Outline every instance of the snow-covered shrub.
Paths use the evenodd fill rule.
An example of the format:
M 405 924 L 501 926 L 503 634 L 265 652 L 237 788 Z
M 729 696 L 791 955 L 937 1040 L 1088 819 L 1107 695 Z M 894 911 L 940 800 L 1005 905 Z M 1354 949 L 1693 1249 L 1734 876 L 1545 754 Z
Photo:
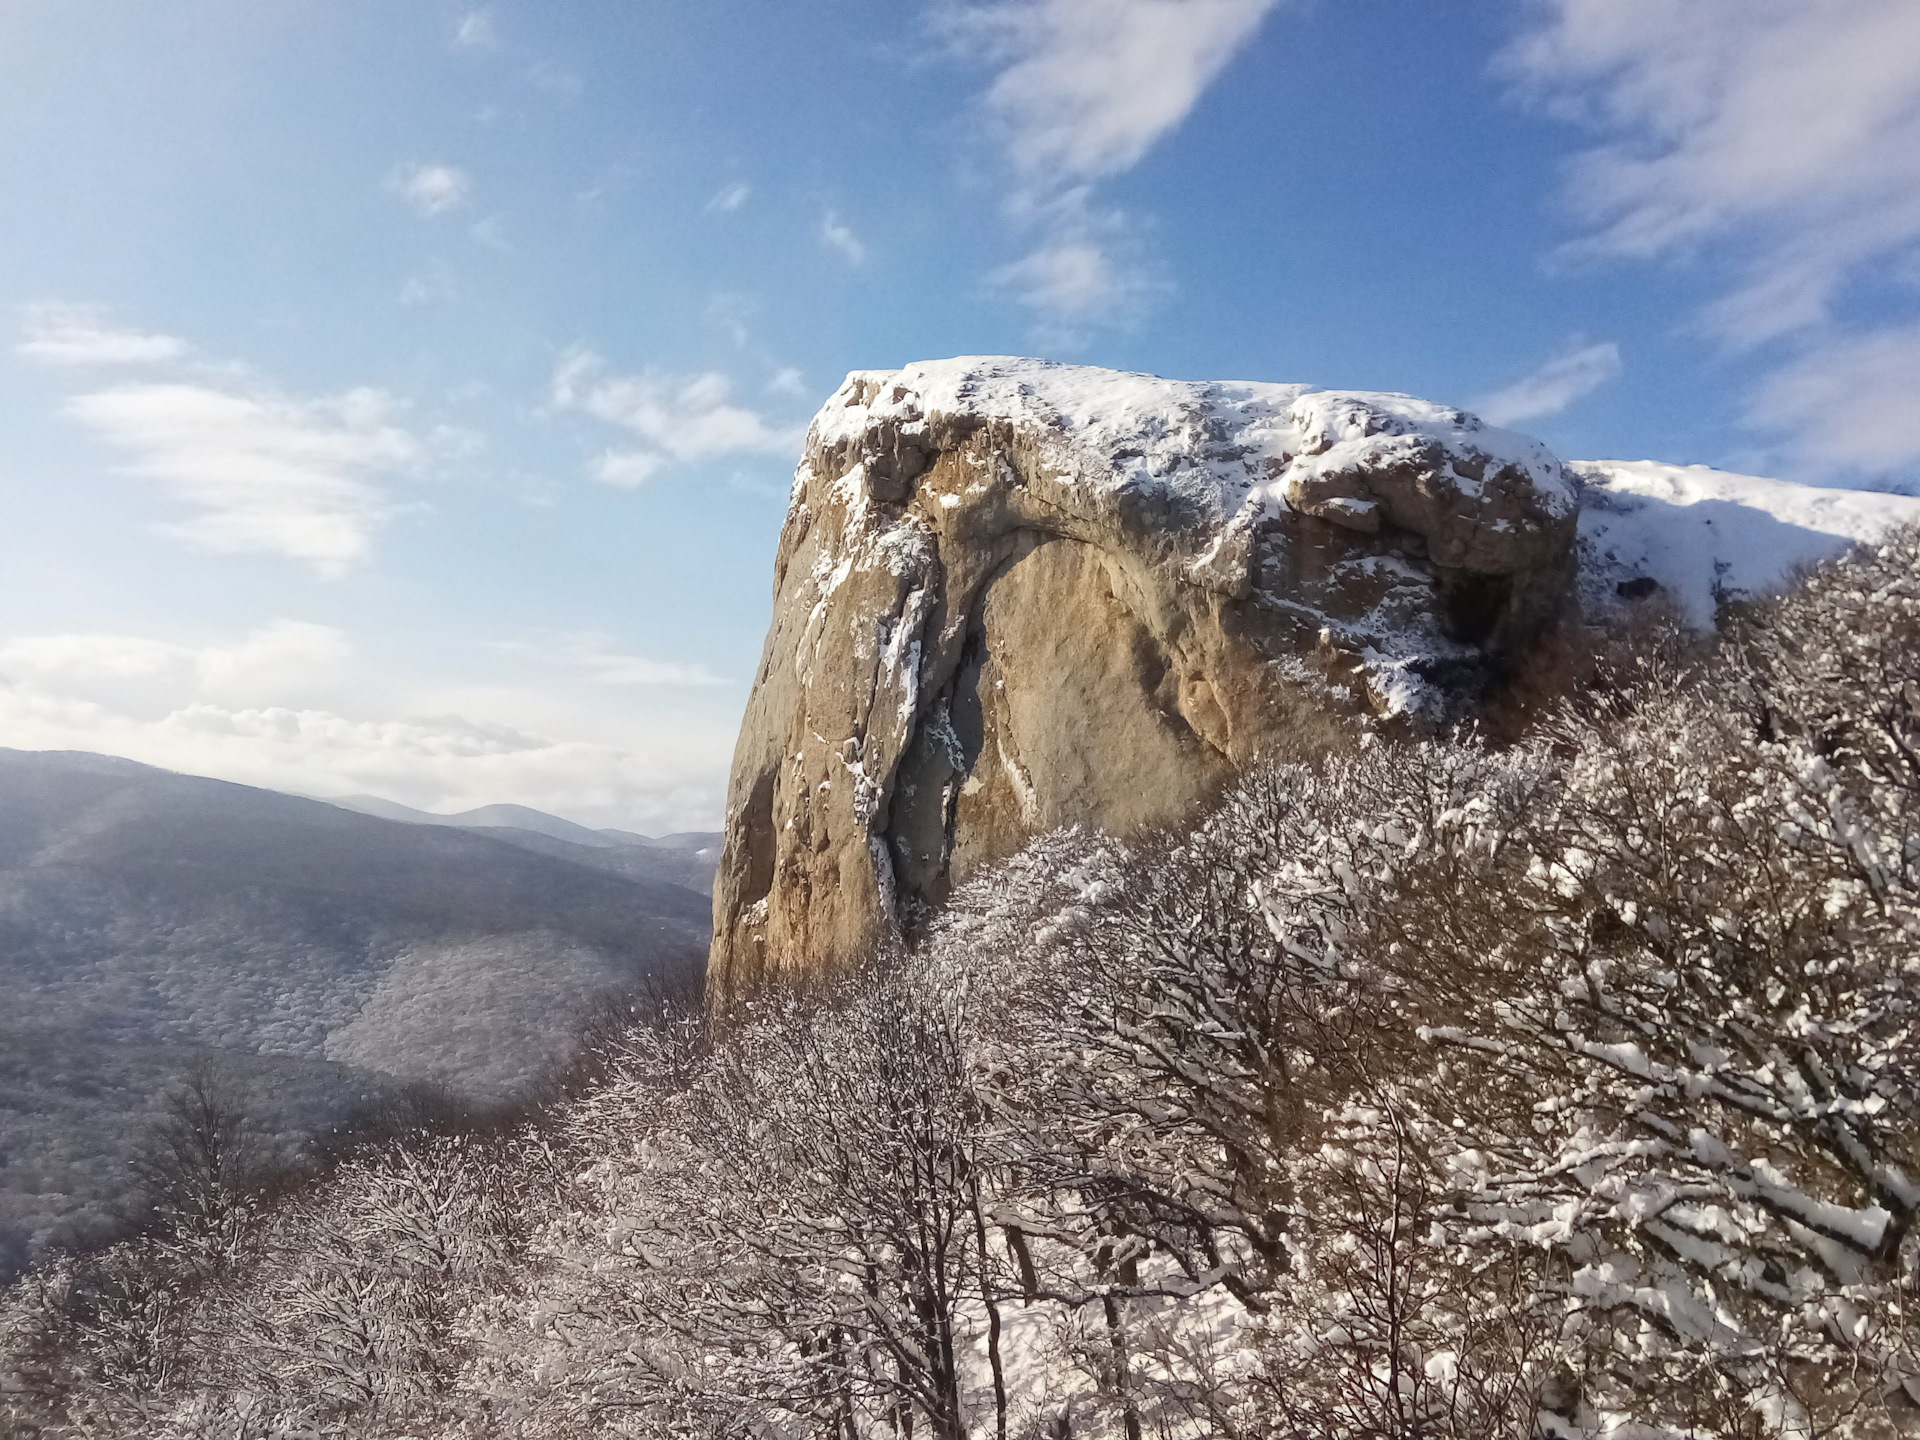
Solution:
M 138 1434 L 160 1414 L 198 1356 L 186 1315 L 194 1298 L 191 1277 L 183 1277 L 165 1254 L 144 1239 L 120 1243 L 99 1254 L 78 1259 L 64 1256 L 31 1272 L 0 1300 L 0 1420 L 8 1437 L 120 1436 Z
M 1257 766 L 1188 832 L 1123 841 L 1073 830 L 1043 837 L 960 892 L 919 940 L 821 993 L 767 995 L 715 1027 L 693 1014 L 654 1014 L 566 1087 L 551 1125 L 487 1142 L 420 1138 L 356 1157 L 204 1264 L 151 1239 L 42 1269 L 0 1302 L 0 1422 L 19 1435 L 617 1437 L 1199 1440 L 1878 1437 L 1920 1429 L 1920 1357 L 1910 1325 L 1920 1248 L 1920 539 L 1901 535 L 1876 553 L 1814 572 L 1797 595 L 1745 608 L 1718 652 L 1683 671 L 1657 660 L 1580 691 L 1521 743 L 1377 742 L 1317 762 Z
M 964 1356 L 982 1319 L 991 1326 L 992 1288 L 984 1284 L 979 1119 L 965 1084 L 950 1010 L 883 962 L 845 990 L 807 1002 L 771 996 L 742 1011 L 713 1046 L 696 1051 L 690 1035 L 642 1035 L 611 1081 L 572 1110 L 567 1128 L 583 1161 L 563 1210 L 537 1240 L 546 1268 L 531 1305 L 532 1349 L 506 1344 L 488 1365 L 489 1383 L 517 1395 L 531 1433 L 748 1434 L 870 1431 L 874 1425 L 918 1422 L 943 1438 L 964 1436 Z
M 1920 974 L 1920 916 L 1913 889 L 1917 550 L 1908 536 L 1874 557 L 1817 571 L 1802 594 L 1763 607 L 1699 685 L 1648 679 L 1621 713 L 1567 718 L 1554 736 L 1567 755 L 1557 796 L 1525 817 L 1502 866 L 1452 906 L 1432 905 L 1435 877 L 1409 875 L 1372 931 L 1373 948 L 1438 958 L 1404 968 L 1439 1060 L 1423 1082 L 1432 1122 L 1455 1129 L 1461 1223 L 1563 1256 L 1570 1348 L 1565 1381 L 1582 1414 L 1619 1413 L 1681 1429 L 1730 1431 L 1756 1416 L 1786 1433 L 1868 1432 L 1908 1421 L 1919 1368 L 1905 1318 L 1913 1296 Z
M 1039 885 L 1017 865 L 988 880 L 934 937 L 1022 996 L 984 1046 L 993 1093 L 1022 1131 L 1014 1169 L 1046 1176 L 1030 1226 L 1131 1256 L 1131 1270 L 1104 1287 L 1124 1300 L 1225 1285 L 1254 1313 L 1259 1365 L 1237 1378 L 1181 1381 L 1210 1424 L 1247 1435 L 1525 1433 L 1536 1421 L 1575 1431 L 1641 1423 L 1656 1433 L 1872 1433 L 1910 1423 L 1916 1361 L 1906 1325 L 1914 1271 L 1916 916 L 1914 892 L 1920 544 L 1905 536 L 1874 556 L 1817 571 L 1802 594 L 1755 609 L 1717 660 L 1685 681 L 1648 666 L 1528 744 L 1492 754 L 1469 742 L 1407 745 L 1253 775 L 1193 834 L 1118 856 L 1083 846 L 1060 871 L 1074 891 L 1036 912 Z
M 1220 1434 L 1431 1433 L 1525 1434 L 1532 1417 L 1532 1356 L 1554 1326 L 1520 1303 L 1535 1258 L 1508 1247 L 1497 1255 L 1424 1248 L 1442 1188 L 1395 1115 L 1400 1071 L 1428 1057 L 1405 1011 L 1406 987 L 1390 966 L 1363 956 L 1350 944 L 1394 879 L 1449 829 L 1495 830 L 1494 810 L 1533 794 L 1550 762 L 1537 750 L 1494 757 L 1470 746 L 1375 748 L 1313 768 L 1289 764 L 1256 770 L 1192 833 L 1123 852 L 1071 834 L 1044 843 L 1052 880 L 1036 883 L 1031 852 L 958 899 L 928 947 L 996 1003 L 976 1030 L 976 1079 L 997 1122 L 1002 1221 L 1035 1239 L 1043 1290 L 1055 1303 L 1100 1310 L 1135 1358 L 1122 1418 Z M 1238 1357 L 1223 1355 L 1211 1326 L 1197 1347 L 1168 1316 L 1218 1286 L 1246 1319 Z
M 516 1189 L 510 1174 L 538 1161 L 528 1146 L 481 1143 L 455 1137 L 402 1146 L 344 1164 L 323 1189 L 276 1210 L 260 1243 L 262 1257 L 241 1285 L 234 1287 L 206 1315 L 204 1385 L 245 1403 L 246 1412 L 284 1427 L 391 1417 L 397 1423 L 426 1408 L 458 1372 L 465 1357 L 455 1321 L 475 1297 L 502 1279 L 517 1240 Z

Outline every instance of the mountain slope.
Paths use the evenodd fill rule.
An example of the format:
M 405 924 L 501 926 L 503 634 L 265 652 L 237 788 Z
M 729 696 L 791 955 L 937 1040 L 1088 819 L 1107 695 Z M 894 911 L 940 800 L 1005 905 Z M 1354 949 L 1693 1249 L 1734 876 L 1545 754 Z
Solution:
M 686 887 L 703 895 L 710 895 L 720 850 L 718 835 L 701 836 L 708 843 L 701 847 L 619 843 L 593 847 L 521 827 L 475 827 L 471 831 L 529 851 L 625 877 Z
M 495 804 L 445 815 L 421 810 L 371 794 L 330 798 L 326 803 L 396 822 L 466 828 L 515 828 L 528 830 L 583 845 L 603 847 L 619 844 L 649 844 L 653 842 L 637 835 L 629 840 L 518 804 Z
M 249 1090 L 274 1097 L 283 1130 L 293 1131 L 395 1083 L 425 1079 L 485 1100 L 509 1095 L 557 1057 L 579 1016 L 606 994 L 697 964 L 706 936 L 708 901 L 697 891 L 638 874 L 617 874 L 467 830 L 393 823 L 318 802 L 93 756 L 0 750 L 0 1110 L 0 1261 L 102 1199 L 153 1103 L 188 1057 L 208 1050 L 246 1059 Z
M 1648 580 L 1672 599 L 1686 622 L 1700 629 L 1713 623 L 1720 598 L 1766 593 L 1789 584 L 1800 567 L 1833 558 L 1855 544 L 1874 541 L 1896 526 L 1920 523 L 1920 499 L 1892 494 L 1818 487 L 1712 469 L 1647 461 L 1578 461 L 1567 467 L 1584 482 L 1579 527 L 1583 576 L 1591 599 L 1648 591 Z

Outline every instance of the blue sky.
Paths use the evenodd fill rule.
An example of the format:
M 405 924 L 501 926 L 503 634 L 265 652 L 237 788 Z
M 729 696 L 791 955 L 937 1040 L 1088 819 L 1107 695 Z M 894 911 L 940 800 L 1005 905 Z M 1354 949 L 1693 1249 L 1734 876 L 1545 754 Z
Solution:
M 960 353 L 1028 353 L 1189 378 L 1256 378 L 1408 392 L 1479 408 L 1575 457 L 1663 458 L 1829 483 L 1914 489 L 1920 461 L 1920 6 L 1901 0 L 1541 0 L 1451 7 L 1426 0 L 496 0 L 10 0 L 0 11 L 0 407 L 0 745 L 84 748 L 311 794 L 371 791 L 439 810 L 504 800 L 651 831 L 712 825 L 769 610 L 772 553 L 805 420 L 847 371 Z

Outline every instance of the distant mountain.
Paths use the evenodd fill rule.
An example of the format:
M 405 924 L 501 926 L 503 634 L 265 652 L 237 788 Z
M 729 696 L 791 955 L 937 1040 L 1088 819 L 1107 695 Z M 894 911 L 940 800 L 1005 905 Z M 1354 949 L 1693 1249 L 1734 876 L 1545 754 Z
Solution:
M 126 1157 L 172 1077 L 196 1054 L 228 1056 L 271 1127 L 292 1135 L 400 1083 L 427 1079 L 481 1100 L 506 1097 L 558 1057 L 580 1016 L 609 993 L 629 990 L 646 977 L 698 967 L 705 951 L 710 903 L 704 893 L 612 857 L 655 853 L 620 841 L 583 845 L 524 828 L 486 830 L 385 819 L 329 804 L 86 754 L 0 750 L 0 1181 L 0 1273 L 63 1223 L 86 1222 L 120 1182 Z
M 529 830 L 581 845 L 603 847 L 624 844 L 653 845 L 650 839 L 625 832 L 600 831 L 522 805 L 496 804 L 447 815 L 435 814 L 371 795 L 352 795 L 330 799 L 327 803 L 401 823 L 438 825 L 459 828 L 513 828 Z
M 584 845 L 529 829 L 513 827 L 477 827 L 471 831 L 537 853 L 638 880 L 658 881 L 683 886 L 702 895 L 710 895 L 720 853 L 720 835 L 701 837 L 710 843 L 698 849 L 635 844 Z
M 695 850 L 710 848 L 718 844 L 725 837 L 719 832 L 679 832 L 659 837 L 650 837 L 619 829 L 609 828 L 596 832 L 602 835 L 616 838 L 631 844 L 637 844 L 655 848 Z
M 326 803 L 401 823 L 478 830 L 504 842 L 634 878 L 656 879 L 710 893 L 721 850 L 722 835 L 712 832 L 683 832 L 657 838 L 615 828 L 595 829 L 521 805 L 496 804 L 447 815 L 433 814 L 370 794 L 331 798 Z M 562 842 L 568 849 L 558 850 L 549 842 Z M 598 860 L 581 851 L 602 852 Z

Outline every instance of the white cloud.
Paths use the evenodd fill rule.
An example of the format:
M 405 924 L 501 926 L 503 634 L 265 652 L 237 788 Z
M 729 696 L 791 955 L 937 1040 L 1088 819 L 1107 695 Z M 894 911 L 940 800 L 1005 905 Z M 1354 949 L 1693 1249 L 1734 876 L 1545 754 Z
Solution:
M 1491 424 L 1507 426 L 1557 414 L 1617 377 L 1623 367 L 1618 345 L 1611 342 L 1575 346 L 1552 358 L 1524 378 L 1479 400 L 1471 408 Z
M 806 393 L 804 374 L 798 368 L 789 366 L 780 368 L 768 382 L 766 388 L 768 392 L 791 397 L 801 397 Z
M 989 61 L 995 72 L 981 102 L 1015 177 L 1007 211 L 1038 237 L 1030 254 L 992 274 L 989 280 L 1021 299 L 1054 334 L 1076 325 L 1123 320 L 1158 289 L 1117 240 L 1128 230 L 1122 215 L 1094 204 L 1092 186 L 1137 164 L 1155 144 L 1184 121 L 1204 92 L 1281 0 L 999 0 L 945 9 L 942 26 L 964 51 Z
M 495 647 L 503 652 L 564 668 L 592 684 L 621 687 L 644 686 L 650 687 L 703 688 L 725 685 L 726 681 L 704 665 L 659 660 L 620 651 L 612 637 L 590 632 L 555 636 L 540 642 L 499 642 Z
M 630 451 L 607 451 L 594 458 L 590 464 L 591 474 L 603 483 L 621 488 L 638 488 L 659 473 L 668 463 L 667 458 L 656 452 Z
M 332 678 L 353 658 L 354 649 L 344 633 L 330 626 L 281 619 L 254 630 L 233 644 L 204 646 L 194 654 L 193 664 L 202 692 L 213 697 L 234 700 L 269 694 L 280 697 Z
M 403 307 L 418 308 L 446 302 L 456 298 L 457 288 L 451 271 L 444 263 L 436 261 L 420 274 L 408 277 L 398 293 L 398 301 Z
M 725 332 L 735 346 L 743 349 L 749 346 L 752 337 L 751 326 L 761 307 L 752 297 L 732 292 L 715 293 L 709 303 L 707 313 L 712 322 Z
M 17 354 L 39 363 L 63 367 L 116 366 L 149 364 L 181 359 L 191 352 L 186 342 L 170 335 L 127 329 L 110 324 L 100 307 L 44 302 L 23 307 L 23 339 L 15 346 Z
M 128 456 L 125 472 L 156 482 L 167 494 L 198 512 L 189 520 L 161 527 L 165 533 L 218 553 L 269 553 L 298 560 L 324 575 L 337 575 L 367 559 L 373 534 L 395 513 L 377 478 L 412 467 L 423 455 L 422 443 L 394 422 L 395 402 L 378 390 L 361 388 L 333 398 L 302 401 L 267 390 L 182 382 L 124 384 L 72 398 L 63 411 Z
M 1756 389 L 1747 414 L 1754 427 L 1784 435 L 1797 463 L 1811 474 L 1829 476 L 1846 472 L 1883 476 L 1914 464 L 1920 450 L 1920 324 L 1822 340 L 1773 373 Z
M 535 686 L 413 691 L 403 700 L 367 683 L 351 640 L 334 627 L 282 618 L 230 638 L 190 644 L 138 634 L 103 632 L 0 636 L 0 740 L 24 749 L 77 749 L 119 755 L 171 769 L 304 794 L 376 793 L 430 810 L 455 811 L 504 800 L 583 820 L 657 832 L 715 825 L 724 797 L 732 730 L 709 711 L 730 693 L 703 666 L 649 661 L 594 633 L 562 635 L 538 646 L 506 646 L 542 663 Z M 577 737 L 583 727 L 619 736 L 619 743 L 538 733 L 549 724 Z M 637 713 L 622 692 L 652 686 Z M 590 713 L 594 695 L 617 707 L 595 719 Z M 673 705 L 695 708 L 678 719 L 665 718 Z M 470 717 L 474 714 L 512 717 L 512 723 Z
M 823 217 L 819 229 L 819 238 L 822 245 L 838 254 L 850 264 L 856 266 L 863 264 L 868 254 L 867 246 L 852 229 L 834 211 L 827 211 Z
M 535 88 L 553 97 L 564 99 L 575 99 L 584 88 L 584 82 L 580 76 L 555 62 L 544 60 L 531 65 L 526 74 L 527 81 Z
M 734 454 L 791 455 L 798 447 L 801 431 L 774 426 L 758 412 L 731 402 L 728 377 L 716 372 L 675 376 L 651 371 L 636 375 L 609 374 L 600 358 L 588 350 L 576 349 L 563 358 L 552 379 L 549 398 L 557 409 L 581 412 L 630 432 L 643 446 L 607 452 L 595 462 L 595 474 L 606 483 L 633 486 L 644 482 L 671 462 L 701 461 Z
M 1772 403 L 1775 393 L 1808 394 L 1822 365 L 1834 367 L 1820 385 L 1860 382 L 1854 362 L 1871 353 L 1904 354 L 1903 330 L 1890 329 L 1877 349 L 1874 335 L 1843 335 L 1834 329 L 1834 308 L 1851 285 L 1884 281 L 1911 286 L 1920 255 L 1920 6 L 1898 0 L 1692 0 L 1544 0 L 1541 19 L 1502 56 L 1503 70 L 1550 112 L 1588 128 L 1595 137 L 1569 170 L 1568 194 L 1587 232 L 1565 251 L 1571 259 L 1705 260 L 1725 269 L 1723 293 L 1698 316 L 1705 331 L 1735 350 L 1788 340 L 1801 350 L 1756 396 L 1757 416 L 1804 415 L 1803 452 L 1830 412 Z M 1844 448 L 1887 465 L 1920 461 L 1920 443 L 1895 443 L 1892 430 L 1877 424 L 1873 441 Z
M 471 188 L 470 176 L 458 167 L 444 164 L 416 164 L 397 167 L 388 177 L 385 188 L 398 196 L 422 217 L 432 218 L 460 208 L 467 203 Z
M 503 801 L 524 804 L 592 824 L 610 824 L 656 833 L 717 825 L 726 789 L 726 757 L 714 746 L 658 744 L 639 751 L 599 743 L 553 739 L 510 726 L 468 720 L 457 715 L 384 719 L 357 718 L 327 709 L 270 705 L 236 706 L 198 700 L 150 717 L 31 684 L 0 679 L 0 729 L 10 745 L 25 749 L 82 749 L 118 755 L 166 768 L 301 794 L 328 796 L 370 792 L 443 814 Z
M 355 652 L 344 634 L 331 626 L 277 619 L 230 643 L 189 646 L 146 637 L 111 633 L 65 633 L 0 640 L 0 680 L 25 681 L 65 694 L 100 701 L 112 700 L 131 708 L 206 699 L 241 702 L 286 698 L 334 681 Z
M 743 182 L 736 182 L 725 187 L 712 197 L 705 208 L 708 212 L 731 213 L 739 210 L 748 202 L 752 193 L 751 187 Z
M 1094 180 L 1129 170 L 1160 138 L 1183 122 L 1205 89 L 1249 39 L 1279 0 L 1027 0 L 965 8 L 949 22 L 957 33 L 980 44 L 1000 65 L 985 98 L 986 109 L 1002 128 L 1009 154 L 1020 173 L 1049 185 Z
M 1112 321 L 1135 309 L 1155 288 L 1137 267 L 1114 254 L 1110 244 L 1086 227 L 1059 228 L 1029 255 L 990 274 L 990 282 L 1014 294 L 1044 322 L 1070 341 L 1074 326 Z
M 496 26 L 489 11 L 482 9 L 468 12 L 462 16 L 455 30 L 455 44 L 462 48 L 489 49 L 496 48 L 499 42 Z

